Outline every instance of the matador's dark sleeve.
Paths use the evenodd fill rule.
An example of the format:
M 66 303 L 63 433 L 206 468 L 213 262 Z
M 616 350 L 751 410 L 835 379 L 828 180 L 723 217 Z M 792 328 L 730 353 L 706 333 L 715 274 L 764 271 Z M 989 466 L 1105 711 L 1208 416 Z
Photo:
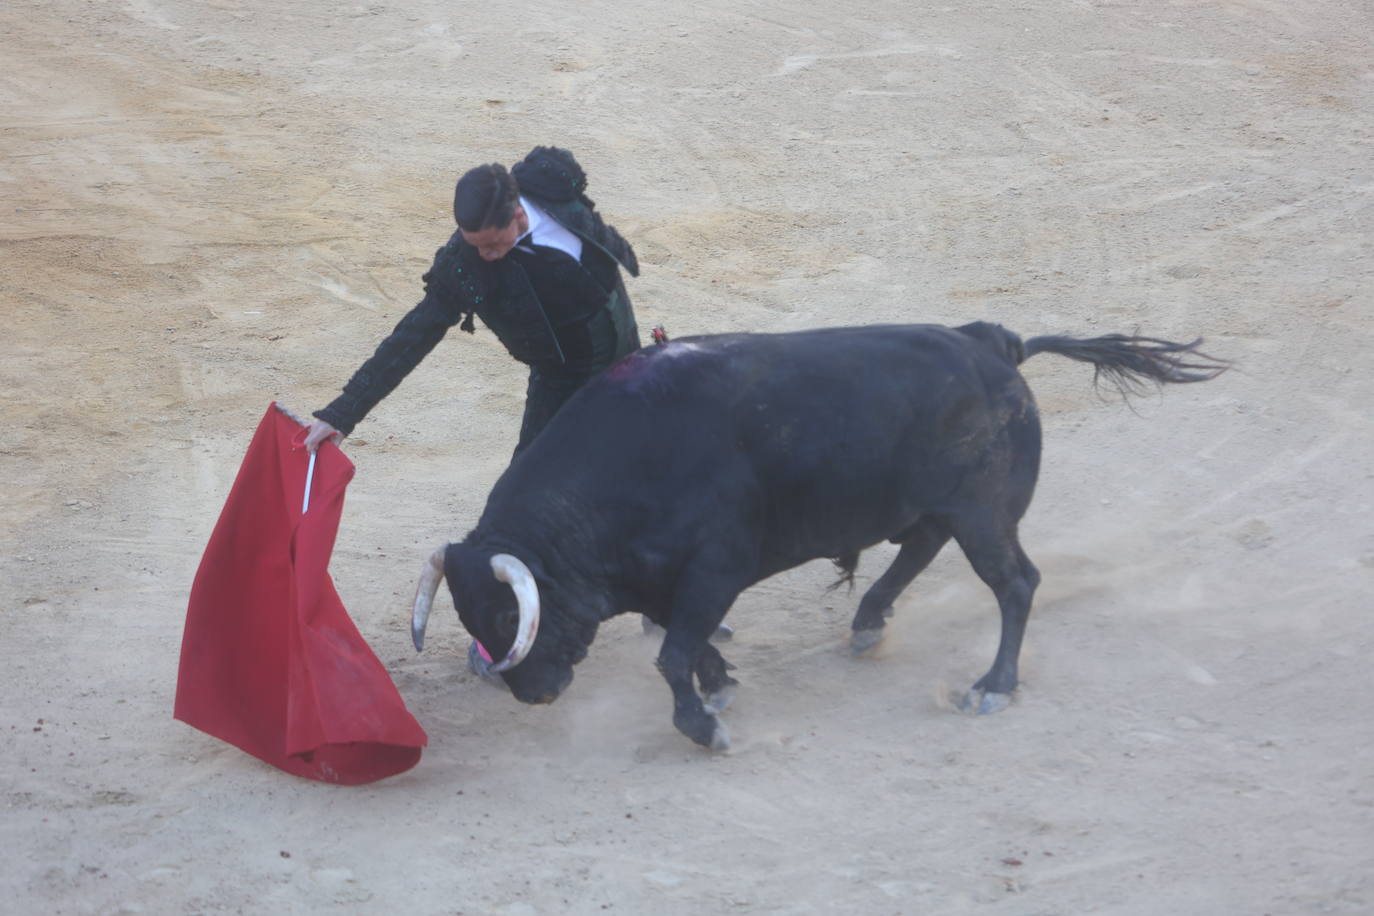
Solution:
M 639 267 L 636 255 L 632 247 L 613 226 L 606 224 L 595 210 L 590 210 L 589 216 L 593 227 L 592 236 L 616 258 L 632 276 L 639 276 Z
M 409 374 L 446 334 L 449 329 L 463 319 L 465 311 L 454 287 L 442 278 L 442 248 L 434 266 L 424 277 L 426 292 L 424 298 L 401 319 L 392 332 L 344 386 L 343 393 L 323 409 L 314 412 L 314 416 L 325 421 L 347 436 L 360 421 Z

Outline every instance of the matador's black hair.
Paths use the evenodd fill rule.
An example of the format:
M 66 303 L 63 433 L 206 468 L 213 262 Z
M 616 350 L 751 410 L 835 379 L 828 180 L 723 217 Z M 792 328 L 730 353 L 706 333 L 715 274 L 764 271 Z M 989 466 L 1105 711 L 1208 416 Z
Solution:
M 514 217 L 514 210 L 520 192 L 514 179 L 502 164 L 493 163 L 472 168 L 460 178 L 455 189 L 454 213 L 457 224 L 463 231 L 476 232 L 490 228 L 502 228 L 508 225 Z

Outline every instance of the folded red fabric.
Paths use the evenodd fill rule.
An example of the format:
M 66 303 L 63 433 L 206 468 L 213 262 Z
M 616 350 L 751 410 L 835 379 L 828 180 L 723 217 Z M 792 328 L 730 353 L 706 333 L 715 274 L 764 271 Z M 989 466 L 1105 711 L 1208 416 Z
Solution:
M 357 630 L 335 591 L 327 570 L 353 465 L 332 442 L 318 449 L 307 513 L 301 514 L 309 460 L 302 444 L 305 429 L 273 404 L 260 423 L 207 546 L 191 590 L 183 640 L 174 713 L 175 717 L 297 776 L 349 785 L 371 782 L 407 770 L 417 763 L 427 740 L 386 671 Z

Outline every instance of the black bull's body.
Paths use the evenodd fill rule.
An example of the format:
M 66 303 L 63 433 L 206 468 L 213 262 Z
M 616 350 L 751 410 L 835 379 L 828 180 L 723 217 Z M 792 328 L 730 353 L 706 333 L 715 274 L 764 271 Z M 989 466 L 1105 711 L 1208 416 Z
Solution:
M 964 326 L 900 325 L 687 338 L 634 353 L 580 390 L 496 483 L 477 527 L 464 540 L 437 551 L 417 598 L 417 647 L 441 571 L 463 624 L 496 657 L 509 652 L 503 676 L 518 699 L 548 703 L 566 687 L 603 619 L 636 610 L 667 630 L 657 662 L 674 695 L 674 724 L 697 743 L 720 748 L 729 742 L 718 715 L 735 688 L 726 662 L 709 640 L 739 594 L 757 581 L 816 558 L 832 558 L 850 575 L 862 550 L 887 539 L 901 546 L 894 561 L 863 596 L 852 624 L 856 652 L 876 646 L 894 600 L 952 537 L 997 598 L 1003 631 L 994 663 L 965 700 L 981 712 L 1002 708 L 1017 684 L 1017 658 L 1039 573 L 1018 544 L 1017 525 L 1031 501 L 1041 455 L 1041 430 L 1032 394 L 1016 367 L 1040 351 L 1087 361 L 1126 389 L 1141 381 L 1182 382 L 1209 379 L 1225 367 L 1188 344 L 1116 335 L 1085 340 L 1061 337 L 1022 339 L 994 324 Z M 537 636 L 515 649 L 517 630 L 525 625 L 509 575 L 493 572 L 493 556 L 515 557 L 527 567 L 537 589 Z

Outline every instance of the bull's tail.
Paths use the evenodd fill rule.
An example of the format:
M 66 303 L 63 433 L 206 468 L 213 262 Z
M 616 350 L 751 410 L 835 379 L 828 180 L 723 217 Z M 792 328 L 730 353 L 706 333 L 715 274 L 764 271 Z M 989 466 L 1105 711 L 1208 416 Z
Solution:
M 1229 361 L 1210 356 L 1199 349 L 1203 341 L 1201 337 L 1189 343 L 1180 343 L 1156 338 L 1132 335 L 1112 334 L 1099 337 L 1080 339 L 1057 335 L 1037 336 L 1024 342 L 1024 360 L 1043 352 L 1053 353 L 1093 365 L 1095 385 L 1107 379 L 1124 397 L 1143 393 L 1149 385 L 1202 382 L 1213 379 L 1230 367 Z

